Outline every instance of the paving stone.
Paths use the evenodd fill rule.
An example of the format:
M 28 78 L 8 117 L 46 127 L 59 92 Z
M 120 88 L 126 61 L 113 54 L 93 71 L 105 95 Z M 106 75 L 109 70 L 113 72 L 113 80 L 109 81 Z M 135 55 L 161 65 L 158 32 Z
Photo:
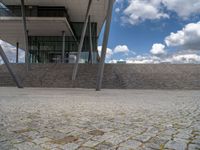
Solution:
M 45 137 L 43 138 L 37 138 L 31 141 L 34 143 L 38 145 L 46 142 L 49 142 L 51 139 Z
M 61 147 L 59 147 L 65 150 L 76 150 L 79 146 L 79 145 L 72 143 L 70 143 L 65 145 Z
M 131 148 L 129 149 L 133 148 L 131 149 L 137 149 L 141 144 L 142 146 L 142 143 L 135 140 L 129 140 L 125 142 L 120 144 L 121 147 Z
M 191 150 L 200 150 L 200 145 L 196 144 L 189 144 L 188 149 Z
M 156 149 L 160 149 L 164 148 L 165 144 L 169 141 L 168 140 L 162 137 L 155 137 L 153 138 L 149 141 L 147 143 L 146 142 L 144 146 L 149 148 Z
M 176 138 L 185 139 L 189 139 L 192 135 L 192 130 L 182 130 L 180 131 L 179 132 L 177 135 L 175 135 Z
M 94 148 L 97 150 L 104 150 L 104 149 L 108 150 L 112 150 L 117 149 L 115 148 L 117 147 L 112 144 L 107 142 L 103 142 L 99 144 Z
M 50 143 L 55 144 L 66 145 L 64 144 L 72 143 L 78 140 L 78 138 L 74 136 L 70 136 L 72 135 L 68 136 L 67 136 L 63 138 L 59 139 L 54 139 L 50 141 Z
M 124 147 L 120 146 L 116 149 L 119 150 L 134 150 L 127 147 Z
M 111 143 L 114 145 L 117 145 L 121 143 L 122 142 L 126 141 L 129 137 L 120 135 L 116 136 L 106 140 L 106 142 Z
M 192 143 L 199 144 L 200 146 L 200 139 L 194 139 L 193 138 Z
M 89 141 L 83 144 L 82 146 L 89 147 L 91 148 L 96 146 L 97 145 L 101 143 L 102 142 L 96 141 L 89 140 Z
M 144 134 L 137 136 L 133 139 L 135 139 L 142 142 L 146 142 L 150 140 L 152 138 L 156 136 L 156 134 Z
M 167 142 L 167 144 L 165 146 L 165 148 L 173 149 L 178 150 L 185 150 L 187 147 L 187 142 L 179 141 L 171 141 Z
M 50 150 L 49 149 L 51 150 L 52 149 L 61 149 L 59 148 L 61 145 L 49 143 L 47 142 L 48 143 L 44 143 L 40 144 L 40 148 L 41 147 L 44 149 Z
M 104 90 L 99 93 L 92 90 L 78 89 L 32 89 L 27 88 L 20 90 L 13 88 L 0 88 L 0 150 L 17 149 L 42 149 L 61 150 L 66 149 L 95 150 L 138 149 L 136 150 L 161 149 L 166 148 L 180 150 L 187 148 L 187 144 L 190 143 L 188 149 L 198 149 L 200 144 L 200 121 L 199 123 L 200 110 L 199 91 L 165 91 L 143 90 Z
M 8 142 L 1 142 L 0 145 L 0 150 L 9 150 L 14 148 L 13 145 Z
M 13 145 L 19 150 L 43 150 L 43 148 L 41 148 L 41 147 L 30 142 L 26 142 L 22 143 Z
M 105 133 L 103 131 L 99 130 L 93 130 L 87 133 L 94 136 L 101 136 Z

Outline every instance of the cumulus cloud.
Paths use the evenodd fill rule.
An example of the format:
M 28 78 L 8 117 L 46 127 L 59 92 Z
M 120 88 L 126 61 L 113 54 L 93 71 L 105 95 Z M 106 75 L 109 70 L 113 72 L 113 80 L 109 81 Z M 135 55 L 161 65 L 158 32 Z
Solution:
M 187 18 L 192 15 L 195 14 L 199 13 L 200 11 L 200 0 L 162 0 L 162 2 L 167 8 L 169 10 L 176 12 L 178 16 L 182 17 L 183 18 Z
M 131 64 L 156 64 L 160 63 L 161 59 L 159 57 L 155 56 L 148 55 L 146 56 L 138 55 L 138 56 L 130 58 L 129 57 L 126 61 L 126 63 Z
M 110 58 L 113 54 L 113 50 L 109 48 L 107 48 L 106 58 Z M 98 52 L 101 57 L 102 46 L 98 46 Z
M 128 58 L 125 60 L 112 60 L 108 62 L 111 63 L 118 63 L 123 61 L 124 62 L 128 64 L 158 64 L 162 63 L 173 64 L 200 64 L 200 55 L 198 54 L 190 53 L 184 54 L 180 54 L 176 53 L 169 56 L 163 57 L 159 57 L 151 55 L 139 55 L 135 57 L 129 58 Z
M 108 62 L 112 64 L 121 63 L 127 63 L 126 60 L 122 59 L 116 60 L 118 59 L 113 59 Z
M 145 20 L 151 20 L 165 18 L 169 18 L 169 15 L 163 12 L 162 11 L 160 5 L 161 2 L 158 0 L 131 0 L 129 1 L 129 5 L 124 11 L 124 16 L 122 17 L 122 21 L 125 23 L 129 23 L 133 25 L 134 25 Z
M 153 45 L 151 50 L 149 51 L 154 55 L 161 55 L 166 54 L 165 47 L 165 45 L 158 43 L 157 43 Z
M 196 22 L 198 23 L 190 23 L 186 25 L 185 26 L 183 29 L 171 34 L 165 38 L 165 42 L 167 46 L 168 49 L 172 48 L 176 48 L 176 51 L 169 56 L 169 55 L 164 55 L 162 54 L 167 54 L 165 45 L 159 43 L 155 43 L 150 51 L 152 55 L 158 56 L 163 58 L 160 61 L 160 63 L 200 63 L 200 22 Z M 149 57 L 146 57 L 139 61 L 149 61 L 149 58 L 154 62 L 155 60 L 150 57 Z M 156 59 L 156 63 L 157 61 L 158 63 L 158 59 Z
M 177 64 L 188 63 L 199 64 L 200 62 L 200 55 L 196 54 L 180 54 L 178 55 L 177 54 L 173 55 L 171 58 L 167 58 L 166 61 L 166 62 L 173 63 L 177 63 L 175 64 L 179 63 Z
M 132 51 L 130 51 L 127 45 L 117 45 L 114 49 L 108 48 L 107 47 L 107 51 L 106 58 L 109 59 L 114 55 L 117 54 L 124 54 L 128 56 L 129 55 L 134 55 L 136 54 Z M 101 55 L 102 47 L 103 46 L 98 46 L 98 51 L 99 55 Z
M 174 12 L 181 18 L 184 19 L 186 19 L 197 14 L 200 14 L 200 0 L 127 0 L 128 2 L 128 6 L 125 8 L 123 8 L 123 14 L 121 18 L 122 18 L 123 23 L 128 23 L 133 25 L 137 24 L 146 20 L 155 20 L 165 18 L 170 18 L 170 14 L 169 11 Z M 119 1 L 118 3 L 121 2 L 123 1 Z
M 128 53 L 129 51 L 129 49 L 127 45 L 119 45 L 114 48 L 114 53 Z
M 198 23 L 193 23 L 187 24 L 182 30 L 175 32 L 177 33 L 172 33 L 167 37 L 166 37 L 165 41 L 168 47 L 169 46 L 177 46 L 181 47 L 185 49 L 200 50 L 200 22 L 196 22 Z

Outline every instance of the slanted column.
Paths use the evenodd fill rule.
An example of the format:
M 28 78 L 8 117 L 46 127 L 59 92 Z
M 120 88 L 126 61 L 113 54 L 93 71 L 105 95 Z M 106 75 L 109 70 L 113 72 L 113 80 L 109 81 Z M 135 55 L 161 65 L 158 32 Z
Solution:
M 109 3 L 107 13 L 106 22 L 104 34 L 103 43 L 101 54 L 101 57 L 99 65 L 98 73 L 97 77 L 97 81 L 96 90 L 99 91 L 100 91 L 102 86 L 102 82 L 104 70 L 105 61 L 107 49 L 109 35 L 110 31 L 110 27 L 112 16 L 112 12 L 114 0 L 109 0 L 108 3 Z
M 79 62 L 82 49 L 84 40 L 85 39 L 86 29 L 87 31 L 88 20 L 91 8 L 92 0 L 89 0 L 88 6 L 85 18 L 84 25 L 82 31 L 81 38 L 78 48 L 78 52 L 75 65 L 74 68 L 72 76 L 72 77 L 73 82 L 76 78 L 77 73 L 78 69 Z
M 24 0 L 21 0 L 21 7 L 22 19 L 24 32 L 25 40 L 25 62 L 27 66 L 27 72 L 29 69 L 29 57 L 28 42 L 28 32 L 26 22 L 25 9 Z
M 19 43 L 17 41 L 16 46 L 16 64 L 20 63 L 19 62 Z
M 23 88 L 23 87 L 18 77 L 14 72 L 10 64 L 8 59 L 1 46 L 0 44 L 0 55 L 2 58 L 9 72 L 16 84 L 18 88 Z
M 65 31 L 63 31 L 62 34 L 63 39 L 62 44 L 62 63 L 65 63 Z
M 92 35 L 92 27 L 91 18 L 89 15 L 89 32 L 90 36 L 89 34 L 90 38 L 90 46 L 89 57 L 88 62 L 92 64 L 93 64 L 93 48 Z

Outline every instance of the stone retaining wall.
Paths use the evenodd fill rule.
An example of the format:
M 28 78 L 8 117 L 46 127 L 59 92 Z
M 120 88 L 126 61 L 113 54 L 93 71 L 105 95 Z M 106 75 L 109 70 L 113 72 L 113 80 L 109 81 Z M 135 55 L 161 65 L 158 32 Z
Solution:
M 175 65 L 167 64 L 110 64 L 105 64 L 105 70 L 103 84 L 103 88 L 118 89 L 200 89 L 200 65 L 188 64 Z M 92 65 L 80 64 L 77 79 L 74 83 L 71 80 L 73 65 L 69 64 L 44 64 L 31 65 L 31 69 L 27 74 L 25 65 L 20 65 L 12 64 L 12 66 L 21 79 L 25 87 L 50 87 L 73 88 L 95 88 L 96 82 L 96 78 L 98 65 Z M 3 64 L 0 67 L 0 86 L 15 86 L 15 85 L 6 68 Z

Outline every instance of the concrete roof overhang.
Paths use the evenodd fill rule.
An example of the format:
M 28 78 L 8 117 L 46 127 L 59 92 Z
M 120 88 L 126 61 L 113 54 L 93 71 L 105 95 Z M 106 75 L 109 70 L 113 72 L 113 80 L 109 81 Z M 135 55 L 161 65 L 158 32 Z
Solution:
M 69 17 L 70 17 L 70 21 L 75 22 L 84 22 L 85 17 L 88 5 L 89 0 L 23 0 L 25 1 L 25 5 L 46 6 L 63 6 L 67 9 Z M 91 21 L 93 22 L 97 22 L 98 26 L 98 35 L 100 32 L 105 19 L 108 6 L 108 0 L 93 0 L 92 2 L 91 11 L 90 16 L 91 14 Z M 21 0 L 1 0 L 3 4 L 8 5 L 20 5 Z
M 60 17 L 62 18 L 57 18 L 45 17 L 41 18 L 37 17 L 27 17 L 27 21 L 28 35 L 33 36 L 60 36 L 62 35 L 62 31 L 65 31 L 66 35 L 66 36 L 70 36 L 71 34 L 69 29 L 67 25 L 67 21 L 66 18 Z M 20 42 L 19 43 L 20 48 L 25 48 L 24 30 L 23 29 L 22 18 L 20 17 L 0 17 L 0 39 L 10 43 L 11 44 L 16 45 L 16 42 Z

